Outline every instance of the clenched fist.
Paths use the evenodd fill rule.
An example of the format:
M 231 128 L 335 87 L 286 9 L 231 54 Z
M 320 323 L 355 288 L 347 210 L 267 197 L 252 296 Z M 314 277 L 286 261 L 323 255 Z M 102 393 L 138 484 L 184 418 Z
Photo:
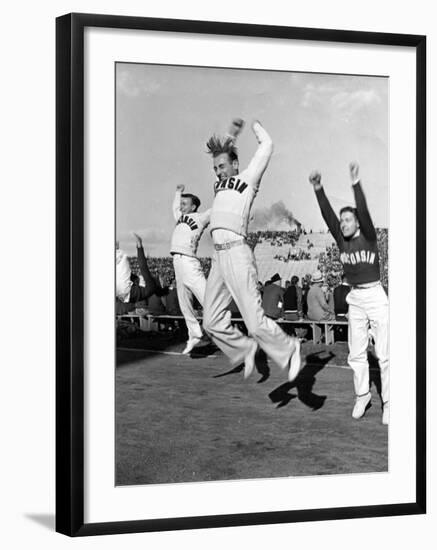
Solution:
M 350 174 L 351 178 L 353 182 L 357 181 L 359 178 L 359 167 L 358 163 L 354 161 L 349 164 Z
M 185 188 L 186 187 L 182 184 L 178 184 L 176 187 L 176 190 L 181 192 L 182 194 L 183 192 Z
M 243 129 L 244 125 L 244 120 L 240 118 L 234 118 L 232 121 L 228 131 L 228 135 L 235 139 L 236 139 Z
M 310 183 L 315 186 L 316 185 L 321 185 L 321 174 L 320 172 L 315 170 L 310 173 L 309 178 Z

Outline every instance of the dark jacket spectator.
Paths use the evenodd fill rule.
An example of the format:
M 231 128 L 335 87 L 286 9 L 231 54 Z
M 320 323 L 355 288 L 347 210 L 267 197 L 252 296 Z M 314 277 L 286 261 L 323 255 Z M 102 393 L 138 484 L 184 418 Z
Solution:
M 299 279 L 297 276 L 293 276 L 291 280 L 291 284 L 286 289 L 284 293 L 284 317 L 292 320 L 290 314 L 296 314 L 292 317 L 303 318 L 302 301 L 302 288 L 298 286 Z
M 283 303 L 284 289 L 277 284 L 280 280 L 279 274 L 275 274 L 270 281 L 271 281 L 269 285 L 265 287 L 262 299 L 262 303 L 264 311 L 267 316 L 273 319 L 277 319 L 282 317 L 283 307 Z
M 177 294 L 177 290 L 176 286 L 170 286 L 169 291 L 166 297 L 166 310 L 167 314 L 172 315 L 182 315 L 180 308 Z
M 164 315 L 166 312 L 164 304 L 162 300 L 161 296 L 158 296 L 156 293 L 154 294 L 148 298 L 148 308 L 149 312 L 153 315 Z
M 346 299 L 347 296 L 350 291 L 351 287 L 343 282 L 341 285 L 337 286 L 334 290 L 334 307 L 336 316 L 344 317 L 348 312 L 348 305 Z

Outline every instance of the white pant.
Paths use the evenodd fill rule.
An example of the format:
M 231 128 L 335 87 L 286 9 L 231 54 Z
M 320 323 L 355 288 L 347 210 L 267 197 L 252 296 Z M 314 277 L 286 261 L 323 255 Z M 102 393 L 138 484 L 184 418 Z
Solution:
M 369 391 L 369 368 L 367 356 L 367 352 L 370 328 L 375 341 L 375 352 L 379 363 L 381 375 L 381 396 L 384 403 L 389 400 L 389 375 L 388 368 L 389 364 L 388 345 L 388 299 L 382 286 L 378 285 L 364 289 L 352 289 L 347 296 L 346 300 L 349 305 L 349 353 L 348 362 L 354 373 L 354 386 L 356 395 L 363 395 Z
M 241 364 L 252 345 L 252 338 L 256 340 L 262 349 L 282 368 L 287 367 L 291 355 L 295 348 L 294 340 L 284 333 L 276 323 L 265 316 L 257 286 L 258 277 L 253 253 L 247 243 L 224 250 L 216 251 L 212 261 L 211 269 L 207 282 L 204 309 L 204 328 L 216 344 L 228 357 L 233 365 Z M 231 314 L 228 308 L 231 302 L 233 298 L 243 318 L 251 338 L 244 335 L 236 327 L 231 324 Z
M 180 308 L 185 320 L 187 326 L 189 339 L 196 338 L 202 338 L 202 330 L 196 317 L 193 305 L 193 294 L 202 306 L 204 301 L 206 282 L 200 262 L 197 258 L 179 254 L 174 254 L 173 259 L 177 288 L 177 294 Z

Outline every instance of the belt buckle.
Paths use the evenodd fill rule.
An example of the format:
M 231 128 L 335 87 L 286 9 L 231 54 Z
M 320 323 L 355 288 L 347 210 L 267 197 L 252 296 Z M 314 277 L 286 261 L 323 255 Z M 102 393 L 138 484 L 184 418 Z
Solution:
M 226 249 L 230 249 L 231 247 L 231 243 L 229 242 L 225 242 L 224 244 L 224 248 Z

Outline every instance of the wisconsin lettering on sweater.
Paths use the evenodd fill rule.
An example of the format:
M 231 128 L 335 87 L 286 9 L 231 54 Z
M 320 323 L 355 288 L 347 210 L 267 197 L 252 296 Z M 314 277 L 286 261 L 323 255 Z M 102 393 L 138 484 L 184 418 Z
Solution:
M 188 215 L 182 215 L 178 220 L 176 225 L 183 224 L 187 224 L 190 228 L 193 231 L 197 229 L 198 229 L 197 221 Z
M 332 208 L 325 194 L 323 187 L 315 192 L 323 216 L 340 251 L 340 260 L 343 265 L 345 276 L 349 284 L 354 285 L 366 284 L 380 280 L 380 269 L 376 230 L 370 216 L 365 198 L 360 182 L 353 184 L 353 188 L 360 227 L 359 234 L 352 238 L 345 238 L 341 231 L 340 222 Z
M 221 182 L 217 181 L 214 186 L 215 190 L 215 194 L 221 191 L 229 190 L 236 191 L 242 194 L 248 186 L 248 184 L 238 178 L 234 177 L 230 177 L 230 178 L 225 180 Z

